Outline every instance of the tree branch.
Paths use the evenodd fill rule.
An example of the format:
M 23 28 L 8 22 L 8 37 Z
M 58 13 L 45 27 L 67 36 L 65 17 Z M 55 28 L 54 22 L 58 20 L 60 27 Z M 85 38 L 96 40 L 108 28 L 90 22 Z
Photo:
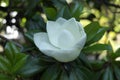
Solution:
M 8 7 L 1 7 L 0 5 L 0 10 L 6 12 L 8 11 Z
M 120 8 L 120 5 L 113 4 L 108 2 L 107 0 L 103 0 L 105 5 L 112 6 L 110 7 Z
M 0 34 L 0 38 L 6 41 L 10 41 L 9 40 L 1 35 Z

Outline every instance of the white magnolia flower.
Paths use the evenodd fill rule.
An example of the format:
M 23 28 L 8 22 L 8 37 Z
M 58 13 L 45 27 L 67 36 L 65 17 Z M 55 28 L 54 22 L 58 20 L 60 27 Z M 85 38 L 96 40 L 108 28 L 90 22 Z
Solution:
M 35 44 L 45 55 L 50 56 L 61 62 L 67 62 L 75 60 L 79 55 L 81 50 L 83 47 L 86 41 L 86 33 L 85 33 L 83 28 L 81 24 L 74 19 L 76 18 L 72 18 L 68 20 L 66 20 L 63 18 L 59 18 L 55 21 L 48 21 L 47 24 L 47 33 L 43 32 L 41 32 L 34 34 L 34 40 Z

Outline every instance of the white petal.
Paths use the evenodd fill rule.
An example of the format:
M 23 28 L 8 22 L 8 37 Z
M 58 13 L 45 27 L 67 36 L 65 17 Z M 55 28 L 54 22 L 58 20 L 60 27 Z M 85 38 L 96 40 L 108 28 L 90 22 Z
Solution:
M 63 25 L 67 20 L 61 17 L 59 18 L 55 21 L 61 25 Z
M 71 44 L 75 45 L 79 40 L 80 42 L 81 35 L 80 34 L 79 27 L 75 19 L 76 18 L 72 18 L 70 19 L 67 21 L 66 21 L 62 27 L 63 30 L 69 30 L 67 31 L 71 32 L 72 35 L 74 35 L 75 41 Z M 65 39 L 62 40 L 65 41 Z M 67 44 L 67 41 L 66 42 Z
M 60 34 L 61 27 L 60 29 L 61 26 L 59 25 L 60 24 L 53 21 L 48 21 L 47 24 L 47 28 L 48 36 L 50 41 L 54 46 L 59 47 L 57 39 L 59 34 Z
M 79 26 L 78 26 L 76 21 L 75 18 L 73 18 L 69 19 L 63 26 L 63 29 L 69 30 L 75 37 L 75 38 L 79 39 L 77 38 L 80 37 L 79 28 Z
M 83 34 L 86 34 L 83 28 L 81 23 L 79 22 L 77 22 L 78 28 L 79 26 L 79 31 L 82 37 Z
M 77 48 L 81 50 L 85 44 L 86 40 L 86 34 L 82 34 L 85 36 L 82 36 L 78 43 L 77 43 L 72 47 Z
M 76 48 L 82 49 L 85 44 L 86 40 L 87 37 L 85 32 L 83 28 L 81 23 L 77 22 L 77 24 L 79 27 L 80 36 L 81 36 L 79 40 L 74 46 Z
M 77 49 L 74 48 L 68 49 L 67 50 L 59 49 L 55 47 L 50 43 L 48 38 L 47 33 L 37 33 L 35 34 L 34 35 L 34 40 L 35 44 L 45 55 L 50 56 L 61 62 L 67 62 L 75 60 L 79 55 L 80 53 L 80 49 L 75 48 Z
M 68 49 L 74 46 L 75 38 L 74 36 L 70 31 L 66 30 L 62 30 L 60 34 L 59 36 L 58 34 L 58 41 L 57 39 L 59 47 L 62 49 Z
M 47 50 L 57 50 L 57 48 L 52 45 L 49 41 L 47 33 L 41 32 L 39 33 L 34 34 L 34 42 L 35 44 L 39 49 L 40 50 L 43 52 L 45 52 L 44 54 L 49 55 L 47 56 L 52 56 L 52 53 L 46 53 L 46 49 Z
M 64 50 L 54 51 L 51 52 L 55 53 L 53 57 L 57 60 L 61 62 L 67 62 L 75 60 L 79 55 L 80 53 L 80 49 L 74 49 L 76 48 L 72 49 L 72 48 L 68 50 Z

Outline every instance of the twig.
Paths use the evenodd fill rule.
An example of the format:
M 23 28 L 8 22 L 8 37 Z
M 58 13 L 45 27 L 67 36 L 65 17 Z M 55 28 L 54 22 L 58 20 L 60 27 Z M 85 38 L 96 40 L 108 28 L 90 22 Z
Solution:
M 1 7 L 0 5 L 0 10 L 6 12 L 7 12 L 8 8 L 9 7 Z
M 6 41 L 10 41 L 10 40 L 1 35 L 0 34 L 0 38 Z
M 108 2 L 107 0 L 103 0 L 105 5 L 112 6 L 110 7 L 120 8 L 120 5 L 113 4 Z

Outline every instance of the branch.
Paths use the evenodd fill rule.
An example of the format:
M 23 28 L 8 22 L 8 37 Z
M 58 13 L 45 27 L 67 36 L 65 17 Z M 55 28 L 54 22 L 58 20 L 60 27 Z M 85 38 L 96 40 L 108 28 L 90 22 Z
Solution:
M 9 40 L 3 36 L 1 35 L 0 34 L 0 39 L 2 39 L 1 44 L 4 48 L 6 44 L 6 42 L 11 41 Z
M 10 41 L 9 40 L 1 35 L 0 34 L 0 38 L 6 41 Z
M 108 2 L 109 1 L 103 0 L 104 1 L 104 5 L 105 4 L 112 7 L 119 8 L 120 8 L 120 5 L 113 4 Z
M 1 7 L 0 5 L 0 10 L 6 12 L 8 11 L 8 7 Z

